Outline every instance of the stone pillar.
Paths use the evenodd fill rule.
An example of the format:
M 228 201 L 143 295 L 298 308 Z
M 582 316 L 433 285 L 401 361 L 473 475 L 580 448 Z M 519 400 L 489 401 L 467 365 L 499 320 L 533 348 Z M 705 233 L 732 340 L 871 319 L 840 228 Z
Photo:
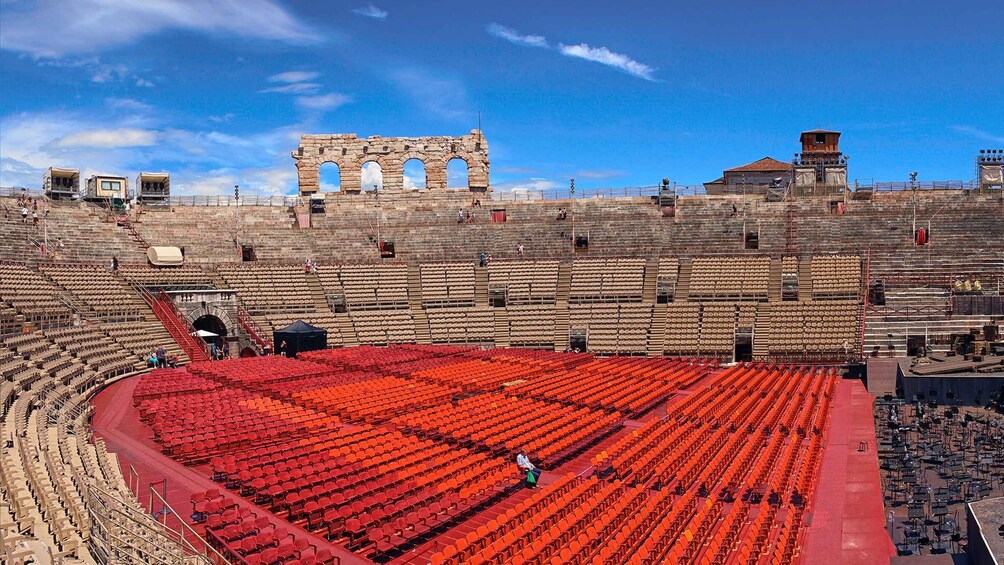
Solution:
M 320 187 L 319 171 L 319 167 L 312 162 L 301 161 L 297 161 L 298 177 L 299 190 L 301 194 L 310 194 L 319 191 Z
M 362 164 L 355 161 L 349 161 L 340 171 L 341 191 L 342 193 L 358 194 L 362 189 L 361 184 Z
M 445 190 L 447 187 L 447 160 L 431 159 L 426 162 L 426 190 Z
M 403 163 L 397 159 L 388 159 L 381 163 L 383 180 L 383 189 L 388 192 L 401 192 L 404 187 L 404 178 Z

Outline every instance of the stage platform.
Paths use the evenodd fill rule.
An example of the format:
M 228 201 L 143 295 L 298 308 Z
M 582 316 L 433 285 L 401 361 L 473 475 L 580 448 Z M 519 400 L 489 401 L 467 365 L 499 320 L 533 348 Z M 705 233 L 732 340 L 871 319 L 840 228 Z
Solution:
M 897 554 L 885 527 L 881 482 L 872 409 L 873 397 L 859 380 L 843 380 L 838 383 L 814 506 L 810 509 L 812 514 L 801 556 L 801 563 L 835 563 L 871 565 L 886 563 Z

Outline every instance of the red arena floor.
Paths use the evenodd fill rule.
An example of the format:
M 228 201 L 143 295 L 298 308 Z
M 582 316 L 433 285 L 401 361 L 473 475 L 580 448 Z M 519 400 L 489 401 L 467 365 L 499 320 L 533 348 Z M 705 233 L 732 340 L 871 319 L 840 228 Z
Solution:
M 163 510 L 149 491 L 164 492 L 175 513 L 163 518 L 176 529 L 182 519 L 231 562 L 302 564 L 325 562 L 465 563 L 736 562 L 830 562 L 838 551 L 846 562 L 873 562 L 892 553 L 884 532 L 869 396 L 857 381 L 842 381 L 833 369 L 756 364 L 721 367 L 715 362 L 687 359 L 607 358 L 524 349 L 479 349 L 444 346 L 402 346 L 389 348 L 362 347 L 305 353 L 297 360 L 273 357 L 193 364 L 184 369 L 159 371 L 110 385 L 95 398 L 94 429 L 114 453 L 144 503 L 153 499 L 152 512 Z M 514 456 L 523 447 L 544 471 L 537 489 L 525 489 Z

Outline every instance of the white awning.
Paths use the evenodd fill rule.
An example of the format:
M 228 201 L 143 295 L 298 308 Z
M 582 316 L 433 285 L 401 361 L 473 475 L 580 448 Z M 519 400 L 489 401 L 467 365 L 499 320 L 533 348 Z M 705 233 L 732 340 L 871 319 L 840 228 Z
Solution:
M 197 330 L 194 334 L 195 336 L 202 337 L 218 337 L 219 335 L 215 333 L 204 330 Z
M 151 247 L 147 249 L 147 256 L 151 264 L 158 266 L 179 266 L 183 264 L 184 259 L 179 247 Z

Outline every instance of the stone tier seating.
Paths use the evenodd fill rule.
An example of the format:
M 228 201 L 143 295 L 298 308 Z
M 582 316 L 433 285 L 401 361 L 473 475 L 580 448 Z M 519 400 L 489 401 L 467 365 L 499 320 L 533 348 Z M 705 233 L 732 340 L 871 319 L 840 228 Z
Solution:
M 238 266 L 221 265 L 217 271 L 230 287 L 237 292 L 248 312 L 252 314 L 267 313 L 310 312 L 315 311 L 315 303 L 302 268 L 288 265 L 246 264 Z
M 318 273 L 322 286 L 327 294 L 343 294 L 347 308 L 352 311 L 370 309 L 397 308 L 407 308 L 409 303 L 408 290 L 408 265 L 394 263 L 392 264 L 362 265 L 344 265 L 337 268 L 331 267 L 321 267 Z
M 8 305 L 26 320 L 54 323 L 68 323 L 73 313 L 59 297 L 60 291 L 47 278 L 23 265 L 13 264 L 0 264 L 0 300 Z
M 538 347 L 553 347 L 555 339 L 555 306 L 541 305 L 528 305 L 526 306 L 511 306 L 506 309 L 509 325 L 509 344 L 515 346 Z
M 783 302 L 775 304 L 771 313 L 769 348 L 770 353 L 782 356 L 801 356 L 838 358 L 842 356 L 856 354 L 861 330 L 860 319 L 860 307 L 857 302 L 841 301 L 825 301 L 821 302 Z M 845 354 L 845 341 L 849 347 Z
M 147 262 L 145 251 L 138 246 L 128 232 L 114 223 L 107 210 L 88 203 L 62 200 L 54 201 L 40 197 L 38 207 L 39 227 L 32 225 L 30 215 L 28 225 L 22 225 L 16 198 L 0 197 L 0 205 L 7 207 L 9 211 L 0 214 L 0 231 L 5 235 L 0 240 L 0 260 L 9 260 L 34 264 L 45 259 L 40 247 L 48 237 L 47 253 L 52 253 L 55 260 L 94 263 L 109 266 L 113 256 L 117 256 L 121 264 L 143 264 Z
M 475 276 L 473 263 L 423 263 L 420 268 L 422 291 L 422 303 L 427 308 L 461 306 L 473 306 L 475 299 Z
M 85 313 L 100 319 L 110 321 L 145 320 L 152 319 L 153 313 L 140 295 L 122 279 L 104 267 L 96 266 L 74 266 L 50 264 L 42 267 L 42 272 L 78 299 L 86 309 Z
M 153 267 L 137 267 L 121 268 L 119 272 L 128 282 L 147 288 L 182 289 L 207 289 L 215 286 L 210 274 L 197 267 L 191 266 L 161 268 Z
M 352 312 L 350 316 L 358 341 L 363 344 L 416 343 L 414 318 L 410 310 L 376 310 L 374 311 L 360 311 Z
M 572 262 L 572 269 L 569 301 L 574 302 L 611 301 L 640 301 L 644 279 L 645 261 L 641 259 L 579 259 Z
M 428 318 L 432 342 L 438 344 L 485 343 L 493 343 L 495 339 L 495 317 L 493 309 L 477 308 L 432 308 L 425 311 Z
M 184 550 L 169 540 L 160 524 L 143 509 L 131 493 L 113 456 L 108 453 L 101 439 L 91 442 L 89 425 L 91 412 L 87 395 L 105 381 L 133 367 L 121 360 L 126 354 L 115 342 L 92 326 L 28 333 L 6 338 L 0 348 L 0 408 L 0 436 L 13 440 L 0 445 L 0 487 L 6 504 L 0 505 L 0 528 L 4 528 L 4 554 L 17 562 L 93 562 L 92 548 L 99 547 L 103 558 L 119 562 L 155 562 L 181 565 L 185 559 Z M 92 511 L 104 517 L 101 521 L 92 521 Z
M 840 298 L 854 298 L 860 295 L 861 289 L 861 261 L 859 256 L 853 255 L 814 255 L 811 260 L 812 292 L 813 299 Z
M 623 354 L 643 354 L 647 352 L 648 330 L 651 325 L 652 306 L 646 304 L 574 304 L 569 306 L 569 318 L 571 330 L 583 329 L 587 330 L 588 348 L 596 353 Z
M 751 331 L 757 315 L 757 304 L 750 302 L 737 302 L 729 303 L 713 302 L 709 303 L 683 302 L 669 304 L 667 309 L 666 336 L 664 346 L 665 353 L 672 355 L 698 355 L 705 357 L 724 359 L 731 359 L 735 345 L 735 336 L 738 331 Z
M 766 256 L 738 256 L 734 257 L 698 257 L 693 260 L 689 291 L 689 299 L 762 300 L 767 300 L 770 272 L 770 258 Z
M 558 261 L 537 260 L 539 261 L 493 261 L 488 267 L 488 284 L 490 290 L 499 289 L 505 289 L 507 304 L 554 303 L 557 292 L 559 265 Z

